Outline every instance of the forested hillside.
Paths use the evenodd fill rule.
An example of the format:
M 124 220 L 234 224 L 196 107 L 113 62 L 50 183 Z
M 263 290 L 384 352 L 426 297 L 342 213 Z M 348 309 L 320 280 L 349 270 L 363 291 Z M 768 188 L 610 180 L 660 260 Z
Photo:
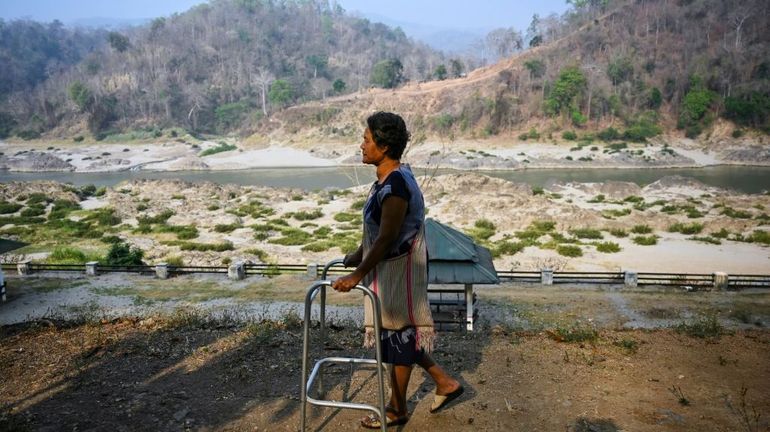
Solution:
M 182 127 L 193 132 L 222 133 L 238 130 L 242 124 L 252 124 L 272 112 L 294 104 L 366 88 L 371 84 L 392 87 L 406 80 L 417 80 L 427 78 L 441 59 L 438 53 L 408 39 L 402 31 L 347 15 L 341 7 L 323 0 L 212 0 L 185 13 L 154 20 L 150 25 L 121 32 L 101 32 L 102 45 L 96 45 L 75 68 L 48 69 L 32 63 L 25 66 L 48 79 L 24 79 L 23 73 L 4 76 L 0 97 L 0 135 L 14 134 L 32 138 L 52 131 L 59 135 L 79 135 L 85 127 L 97 138 L 114 131 L 142 128 Z M 21 63 L 25 62 L 24 51 L 9 46 L 35 43 L 20 35 L 13 40 L 3 37 L 1 52 Z M 54 41 L 56 31 L 29 31 L 30 38 L 42 37 Z M 68 46 L 67 37 L 71 39 L 79 33 L 61 30 L 67 36 L 56 43 Z M 50 50 L 42 49 L 41 55 L 56 56 Z M 81 50 L 66 58 L 76 60 Z M 8 23 L 5 27 L 24 26 L 19 23 Z
M 429 134 L 458 137 L 484 137 L 513 132 L 521 139 L 562 138 L 570 140 L 589 134 L 605 140 L 621 139 L 641 141 L 666 131 L 704 138 L 720 117 L 731 121 L 735 126 L 731 132 L 736 138 L 752 130 L 770 133 L 770 5 L 766 0 L 729 1 L 721 0 L 571 0 L 573 8 L 555 22 L 553 16 L 546 21 L 535 18 L 527 33 L 530 47 L 495 65 L 474 71 L 465 78 L 438 82 L 406 85 L 397 92 L 376 92 L 354 99 L 342 98 L 334 103 L 296 107 L 286 111 L 287 123 L 313 123 L 319 111 L 336 114 L 317 131 L 322 135 L 342 129 L 346 123 L 360 122 L 360 113 L 384 107 L 406 113 L 414 127 Z
M 770 133 L 770 3 L 765 0 L 567 0 L 573 7 L 562 16 L 534 17 L 526 32 L 504 27 L 488 34 L 484 50 L 504 59 L 496 64 L 469 72 L 465 68 L 474 62 L 445 57 L 407 38 L 401 30 L 347 15 L 336 3 L 323 0 L 213 0 L 190 10 L 128 31 L 81 34 L 55 24 L 1 23 L 0 55 L 7 59 L 0 82 L 0 137 L 15 135 L 24 138 L 94 136 L 97 140 L 113 133 L 142 130 L 150 137 L 168 136 L 172 127 L 198 133 L 289 136 L 299 134 L 334 138 L 357 133 L 363 113 L 384 108 L 404 112 L 413 126 L 428 135 L 481 138 L 514 132 L 521 140 L 559 137 L 569 140 L 590 134 L 606 140 L 621 139 L 641 141 L 667 131 L 697 137 L 710 133 L 719 118 L 726 119 L 735 138 L 752 131 Z M 24 29 L 7 37 L 12 27 Z

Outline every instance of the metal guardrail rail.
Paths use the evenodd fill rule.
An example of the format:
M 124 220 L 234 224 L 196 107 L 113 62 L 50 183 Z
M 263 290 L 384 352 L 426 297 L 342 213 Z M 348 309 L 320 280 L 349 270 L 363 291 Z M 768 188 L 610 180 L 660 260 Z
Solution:
M 713 286 L 715 282 L 715 274 L 700 273 L 696 274 L 656 272 L 636 272 L 637 286 L 685 286 L 698 287 Z M 351 270 L 340 267 L 325 268 L 320 264 L 243 264 L 245 275 L 272 276 L 282 274 L 308 274 L 314 265 L 316 277 L 321 278 L 325 271 L 329 275 L 339 275 L 346 274 Z M 552 284 L 624 284 L 625 272 L 597 272 L 553 271 Z M 770 274 L 728 274 L 727 289 L 760 288 L 770 289 Z M 532 283 L 536 284 L 542 281 L 540 271 L 511 271 L 497 271 L 498 278 L 504 282 Z M 228 274 L 228 266 L 178 266 L 168 265 L 168 272 L 175 275 L 188 274 Z M 86 264 L 64 264 L 28 263 L 29 272 L 86 272 Z M 155 272 L 156 266 L 147 265 L 137 266 L 116 266 L 98 265 L 98 273 L 109 273 L 113 272 L 146 274 Z M 18 263 L 2 263 L 0 268 L 7 273 L 16 271 Z

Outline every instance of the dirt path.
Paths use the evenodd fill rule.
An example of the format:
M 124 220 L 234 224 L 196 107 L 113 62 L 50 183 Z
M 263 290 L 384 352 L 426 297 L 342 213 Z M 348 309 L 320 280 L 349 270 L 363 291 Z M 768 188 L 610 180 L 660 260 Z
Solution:
M 401 430 L 538 431 L 766 431 L 770 425 L 770 361 L 770 293 L 759 291 L 723 292 L 687 292 L 667 289 L 611 290 L 582 286 L 502 286 L 478 290 L 480 319 L 474 332 L 442 331 L 434 357 L 461 380 L 467 391 L 452 407 L 434 416 L 428 413 L 434 385 L 422 371 L 415 371 L 409 391 L 412 419 Z M 0 431 L 114 430 L 193 431 L 298 430 L 302 333 L 299 315 L 287 309 L 282 316 L 214 314 L 212 310 L 239 310 L 260 298 L 296 304 L 307 284 L 306 280 L 269 285 L 208 284 L 188 278 L 165 281 L 164 290 L 177 298 L 151 301 L 161 291 L 148 285 L 116 297 L 103 287 L 66 282 L 53 287 L 50 279 L 27 279 L 27 293 L 12 289 L 9 303 L 0 305 L 0 314 L 15 303 L 48 298 L 60 302 L 74 292 L 87 293 L 93 298 L 113 296 L 121 301 L 157 306 L 151 316 L 108 318 L 107 309 L 98 308 L 73 309 L 68 322 L 47 319 L 0 327 Z M 374 403 L 376 383 L 372 370 L 332 366 L 326 369 L 327 398 Z M 362 335 L 356 320 L 337 316 L 330 328 L 327 345 L 312 344 L 312 359 L 330 356 L 372 356 L 360 346 Z M 360 412 L 309 408 L 309 431 L 359 430 Z M 341 308 L 356 309 L 349 296 L 330 295 L 329 302 Z M 246 292 L 260 292 L 259 297 L 223 296 Z M 218 300 L 200 297 L 218 291 Z M 623 330 L 638 325 L 655 329 Z M 176 290 L 177 283 L 188 288 L 183 294 Z M 312 340 L 318 341 L 317 327 Z

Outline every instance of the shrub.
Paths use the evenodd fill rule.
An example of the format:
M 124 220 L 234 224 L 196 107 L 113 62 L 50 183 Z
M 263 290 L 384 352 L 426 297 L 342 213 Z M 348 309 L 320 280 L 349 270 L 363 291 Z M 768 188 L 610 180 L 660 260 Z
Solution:
M 770 245 L 770 235 L 767 231 L 759 230 L 755 230 L 749 238 L 749 241 L 757 243 L 761 243 L 766 245 Z
M 624 209 L 614 209 L 606 210 L 602 211 L 602 217 L 609 219 L 612 219 L 616 217 L 620 217 L 628 215 L 631 213 L 631 209 L 627 208 L 622 208 Z
M 361 215 L 351 213 L 341 212 L 334 215 L 336 216 L 333 217 L 335 221 L 340 222 L 351 222 L 359 218 L 360 216 Z
M 40 216 L 44 214 L 45 213 L 45 209 L 41 207 L 30 207 L 21 211 L 20 216 L 23 217 L 31 217 Z
M 612 242 L 603 242 L 596 245 L 597 251 L 605 253 L 615 253 L 620 252 L 621 248 L 620 248 L 619 244 Z
M 610 234 L 616 237 L 621 238 L 627 237 L 628 235 L 625 230 L 617 228 L 614 228 L 609 230 Z
M 175 212 L 169 209 L 167 209 L 158 214 L 154 216 L 138 216 L 137 220 L 140 225 L 161 224 L 166 222 L 169 218 L 175 214 Z
M 232 224 L 216 224 L 214 227 L 214 231 L 220 233 L 229 233 L 235 230 L 235 229 L 242 228 L 242 225 L 238 223 L 234 223 Z
M 506 255 L 514 255 L 524 249 L 525 245 L 519 242 L 501 241 L 494 246 L 493 254 L 497 256 Z
M 723 228 L 721 230 L 717 232 L 711 233 L 711 236 L 715 238 L 726 239 L 727 239 L 730 233 L 727 229 Z
M 647 225 L 634 225 L 636 226 L 632 227 L 631 232 L 637 234 L 647 234 L 652 233 L 652 228 Z
M 752 214 L 750 212 L 743 210 L 736 210 L 730 207 L 724 207 L 721 214 L 729 217 L 741 219 L 748 219 L 752 218 Z
M 301 249 L 302 251 L 319 252 L 325 251 L 330 249 L 330 248 L 335 246 L 334 242 L 326 240 L 324 241 L 319 241 L 311 243 L 304 245 Z
M 226 241 L 219 243 L 205 243 L 183 242 L 179 243 L 180 249 L 184 251 L 214 251 L 219 252 L 226 251 L 234 249 L 232 243 L 228 241 Z
M 490 221 L 486 219 L 479 219 L 474 223 L 474 227 L 468 230 L 468 234 L 472 237 L 478 242 L 482 242 L 487 240 L 495 234 L 496 228 L 494 224 Z
M 104 265 L 126 266 L 135 265 L 144 265 L 142 260 L 143 256 L 143 252 L 141 249 L 134 247 L 130 247 L 128 244 L 121 242 L 113 244 L 102 262 Z
M 607 141 L 620 140 L 621 136 L 620 132 L 615 129 L 611 127 L 597 133 L 597 137 L 601 140 L 607 142 Z
M 163 261 L 170 266 L 175 267 L 182 267 L 184 266 L 184 262 L 182 257 L 180 256 L 166 256 Z
M 214 154 L 224 152 L 236 150 L 238 146 L 229 144 L 222 142 L 217 145 L 217 146 L 209 148 L 203 151 L 198 156 L 203 157 Z
M 354 210 L 361 210 L 363 209 L 365 205 L 367 200 L 365 199 L 355 201 L 351 206 L 351 209 Z
M 177 238 L 181 240 L 185 240 L 192 239 L 198 237 L 199 233 L 196 227 L 192 225 L 181 225 L 177 226 L 163 225 L 159 225 L 155 228 L 155 232 L 172 233 L 176 234 Z
M 66 217 L 71 211 L 75 210 L 80 209 L 80 205 L 74 201 L 59 199 L 55 200 L 52 209 L 48 216 L 49 220 L 56 219 L 61 219 Z
M 552 339 L 562 342 L 589 342 L 594 341 L 599 337 L 596 328 L 578 323 L 567 327 L 561 325 L 557 326 L 552 332 L 548 332 Z
M 588 201 L 590 203 L 599 203 L 604 202 L 606 198 L 605 195 L 601 194 L 600 194 L 593 198 Z
M 634 236 L 632 239 L 633 242 L 639 245 L 646 246 L 656 245 L 658 237 L 655 235 L 651 235 L 649 236 Z
M 556 248 L 558 254 L 563 256 L 572 257 L 579 257 L 583 255 L 582 250 L 579 246 L 571 245 L 561 245 Z
M 566 131 L 562 133 L 562 138 L 566 140 L 573 141 L 577 139 L 577 135 L 575 132 L 571 131 Z
M 589 228 L 577 228 L 579 229 L 574 229 L 568 230 L 571 234 L 579 238 L 588 239 L 602 239 L 603 237 L 600 231 L 595 229 Z
M 605 149 L 616 152 L 627 148 L 627 144 L 625 143 L 614 143 L 605 146 Z
M 31 206 L 37 204 L 47 204 L 54 201 L 49 197 L 42 193 L 33 193 L 29 195 L 26 201 L 27 206 Z
M 676 232 L 684 234 L 697 234 L 701 232 L 703 228 L 703 224 L 697 223 L 689 224 L 675 223 L 668 227 L 668 232 Z
M 294 213 L 293 218 L 299 220 L 312 220 L 317 219 L 322 217 L 324 215 L 320 209 L 316 209 L 310 212 L 301 211 Z
M 703 242 L 706 243 L 717 245 L 721 245 L 721 240 L 717 238 L 709 236 L 694 236 L 690 238 L 690 240 Z
M 715 315 L 709 315 L 701 317 L 689 322 L 683 322 L 674 327 L 677 332 L 685 334 L 692 337 L 705 338 L 716 338 L 725 333 L 725 329 L 719 322 Z
M 47 263 L 66 264 L 81 264 L 87 262 L 88 260 L 85 253 L 78 249 L 70 247 L 56 247 L 46 260 Z
M 283 245 L 287 246 L 296 245 L 302 245 L 306 244 L 312 240 L 311 234 L 305 231 L 295 228 L 286 228 L 282 230 L 282 237 L 269 240 L 270 244 L 271 243 Z
M 552 221 L 534 221 L 530 224 L 530 228 L 537 231 L 546 232 L 552 231 L 555 227 L 556 222 Z
M 120 224 L 122 220 L 119 216 L 115 215 L 114 209 L 110 208 L 101 208 L 93 211 L 93 213 L 83 219 L 85 221 L 95 221 L 101 226 L 112 226 Z
M 0 214 L 8 214 L 16 212 L 24 206 L 20 205 L 22 204 L 10 203 L 6 201 L 0 201 Z
M 250 248 L 252 249 L 248 249 L 244 250 L 244 253 L 257 256 L 260 261 L 265 262 L 266 262 L 268 256 L 267 252 L 257 248 Z

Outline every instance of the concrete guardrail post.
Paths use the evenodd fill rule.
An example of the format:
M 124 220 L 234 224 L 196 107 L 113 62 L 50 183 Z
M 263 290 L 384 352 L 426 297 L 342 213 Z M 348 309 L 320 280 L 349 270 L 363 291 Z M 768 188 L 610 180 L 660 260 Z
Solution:
M 541 269 L 541 284 L 544 285 L 553 285 L 553 270 L 551 269 Z
M 307 277 L 313 279 L 313 280 L 317 278 L 318 278 L 318 271 L 319 265 L 314 263 L 311 263 L 307 265 Z
M 85 264 L 86 268 L 86 275 L 91 276 L 97 276 L 98 274 L 98 262 L 96 261 L 90 261 L 92 262 L 88 262 Z
M 624 274 L 624 285 L 627 287 L 637 287 L 638 283 L 638 276 L 637 272 L 633 271 L 626 270 Z
M 31 272 L 30 261 L 22 261 L 17 263 L 17 271 L 19 275 L 24 276 L 29 275 Z
M 228 267 L 228 278 L 232 280 L 241 280 L 245 278 L 245 267 L 243 261 L 238 261 Z
M 728 286 L 729 277 L 727 273 L 723 272 L 713 272 L 713 279 L 714 289 L 720 291 L 727 290 Z
M 156 264 L 155 269 L 156 277 L 160 279 L 168 279 L 169 275 L 169 271 L 168 264 L 164 262 Z

